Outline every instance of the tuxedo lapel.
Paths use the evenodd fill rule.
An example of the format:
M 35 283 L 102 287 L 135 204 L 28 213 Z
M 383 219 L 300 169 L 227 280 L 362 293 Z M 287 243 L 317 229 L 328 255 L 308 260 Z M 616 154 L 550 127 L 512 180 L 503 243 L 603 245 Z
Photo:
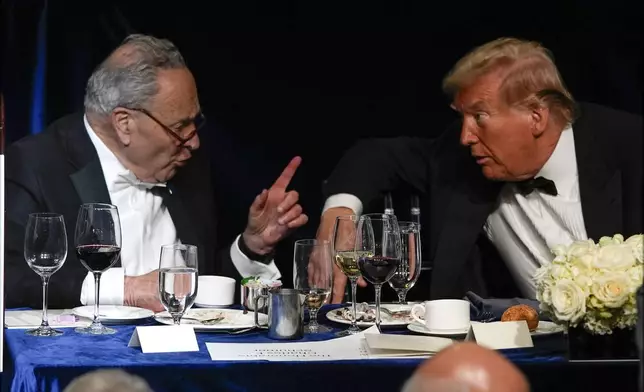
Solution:
M 94 202 L 103 203 L 111 203 L 111 201 L 100 162 L 98 156 L 85 127 L 82 114 L 73 117 L 69 125 L 65 126 L 60 129 L 61 138 L 67 158 L 74 170 L 69 176 L 79 197 L 81 203 L 90 203 Z
M 592 113 L 586 113 L 582 112 L 580 117 L 573 126 L 578 171 L 580 195 L 585 226 L 588 237 L 596 241 L 603 236 L 611 236 L 623 230 L 622 214 L 621 173 L 618 169 L 610 167 L 605 149 L 598 145 L 596 136 L 599 132 L 610 131 L 597 129 L 596 123 L 592 119 Z

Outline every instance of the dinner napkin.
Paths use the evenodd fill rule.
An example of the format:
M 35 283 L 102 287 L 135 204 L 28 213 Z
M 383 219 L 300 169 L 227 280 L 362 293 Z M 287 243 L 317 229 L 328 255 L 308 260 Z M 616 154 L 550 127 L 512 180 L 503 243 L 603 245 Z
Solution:
M 453 343 L 451 339 L 438 337 L 389 334 L 368 333 L 365 331 L 364 335 L 368 352 L 370 358 L 390 358 L 413 357 L 424 357 L 435 354 Z
M 470 291 L 465 294 L 464 299 L 470 302 L 470 319 L 473 321 L 500 321 L 502 315 L 509 307 L 522 304 L 530 306 L 534 308 L 538 312 L 540 320 L 549 321 L 549 318 L 539 310 L 539 302 L 535 300 L 514 297 L 506 299 L 500 298 L 495 298 L 485 299 Z

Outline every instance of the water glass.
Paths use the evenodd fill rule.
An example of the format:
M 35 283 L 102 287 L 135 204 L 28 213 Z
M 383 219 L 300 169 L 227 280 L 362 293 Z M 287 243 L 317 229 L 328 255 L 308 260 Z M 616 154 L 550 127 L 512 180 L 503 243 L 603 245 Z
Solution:
M 171 244 L 162 246 L 161 250 L 159 268 L 159 293 L 161 302 L 172 318 L 175 325 L 180 325 L 184 313 L 190 309 L 194 303 L 198 287 L 198 251 L 197 246 L 184 244 Z
M 63 216 L 55 213 L 34 213 L 29 215 L 25 231 L 24 246 L 24 257 L 30 268 L 40 276 L 42 281 L 42 318 L 41 325 L 36 329 L 26 331 L 26 335 L 37 336 L 56 336 L 63 335 L 62 331 L 53 329 L 49 326 L 47 314 L 48 285 L 50 277 L 62 267 L 66 259 L 68 250 L 67 234 Z
M 333 280 L 332 276 L 333 266 L 331 244 L 327 241 L 323 241 L 312 239 L 303 239 L 295 242 L 294 253 L 294 288 L 300 292 L 303 297 L 304 303 L 309 310 L 310 320 L 305 328 L 305 332 L 312 333 L 328 332 L 330 329 L 324 326 L 319 325 L 317 321 L 317 314 L 322 305 L 325 304 L 330 297 Z
M 399 223 L 402 251 L 402 255 L 400 263 L 395 273 L 389 281 L 390 287 L 396 291 L 400 304 L 405 304 L 407 292 L 414 286 L 419 277 L 421 269 L 421 253 L 420 224 L 415 222 L 401 221 Z

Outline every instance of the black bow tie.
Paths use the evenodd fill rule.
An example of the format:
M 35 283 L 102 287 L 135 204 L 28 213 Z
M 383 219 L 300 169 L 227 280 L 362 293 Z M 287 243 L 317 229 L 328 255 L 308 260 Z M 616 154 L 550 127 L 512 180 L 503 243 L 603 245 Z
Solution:
M 517 188 L 521 194 L 525 196 L 529 194 L 535 190 L 541 190 L 546 193 L 553 196 L 557 196 L 558 194 L 555 184 L 552 180 L 547 179 L 543 177 L 539 177 L 523 181 L 517 182 L 516 183 Z

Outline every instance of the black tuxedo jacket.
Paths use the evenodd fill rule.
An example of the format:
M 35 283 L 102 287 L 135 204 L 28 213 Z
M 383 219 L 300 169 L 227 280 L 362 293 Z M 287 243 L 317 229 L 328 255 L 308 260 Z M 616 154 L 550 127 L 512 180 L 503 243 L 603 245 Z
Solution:
M 507 269 L 495 249 L 486 239 L 482 229 L 489 214 L 495 209 L 502 183 L 487 180 L 467 149 L 459 144 L 460 128 L 460 122 L 434 140 L 413 138 L 368 139 L 360 142 L 346 153 L 323 187 L 326 197 L 338 193 L 354 194 L 366 205 L 385 194 L 405 185 L 421 194 L 425 217 L 424 243 L 430 245 L 423 249 L 423 259 L 433 263 L 430 298 L 461 298 L 468 289 L 489 297 L 511 297 L 520 295 Z M 579 104 L 580 116 L 573 125 L 583 217 L 589 238 L 597 240 L 602 236 L 622 233 L 625 237 L 643 232 L 643 199 L 642 117 L 593 104 Z
M 81 286 L 87 271 L 76 257 L 74 243 L 74 232 L 79 206 L 83 203 L 97 202 L 110 203 L 110 198 L 98 156 L 84 125 L 82 114 L 73 114 L 56 121 L 43 132 L 37 135 L 29 136 L 11 145 L 6 152 L 6 257 L 5 288 L 7 308 L 25 306 L 38 308 L 42 306 L 41 278 L 28 267 L 23 255 L 24 233 L 28 215 L 35 212 L 54 212 L 64 215 L 69 244 L 68 255 L 63 267 L 51 277 L 49 285 L 49 307 L 54 308 L 68 308 L 80 305 Z M 180 169 L 168 184 L 173 194 L 163 201 L 170 213 L 176 228 L 178 236 L 183 243 L 197 245 L 199 250 L 199 274 L 216 274 L 239 278 L 230 258 L 228 246 L 216 252 L 216 215 L 208 157 L 198 149 L 186 166 Z

